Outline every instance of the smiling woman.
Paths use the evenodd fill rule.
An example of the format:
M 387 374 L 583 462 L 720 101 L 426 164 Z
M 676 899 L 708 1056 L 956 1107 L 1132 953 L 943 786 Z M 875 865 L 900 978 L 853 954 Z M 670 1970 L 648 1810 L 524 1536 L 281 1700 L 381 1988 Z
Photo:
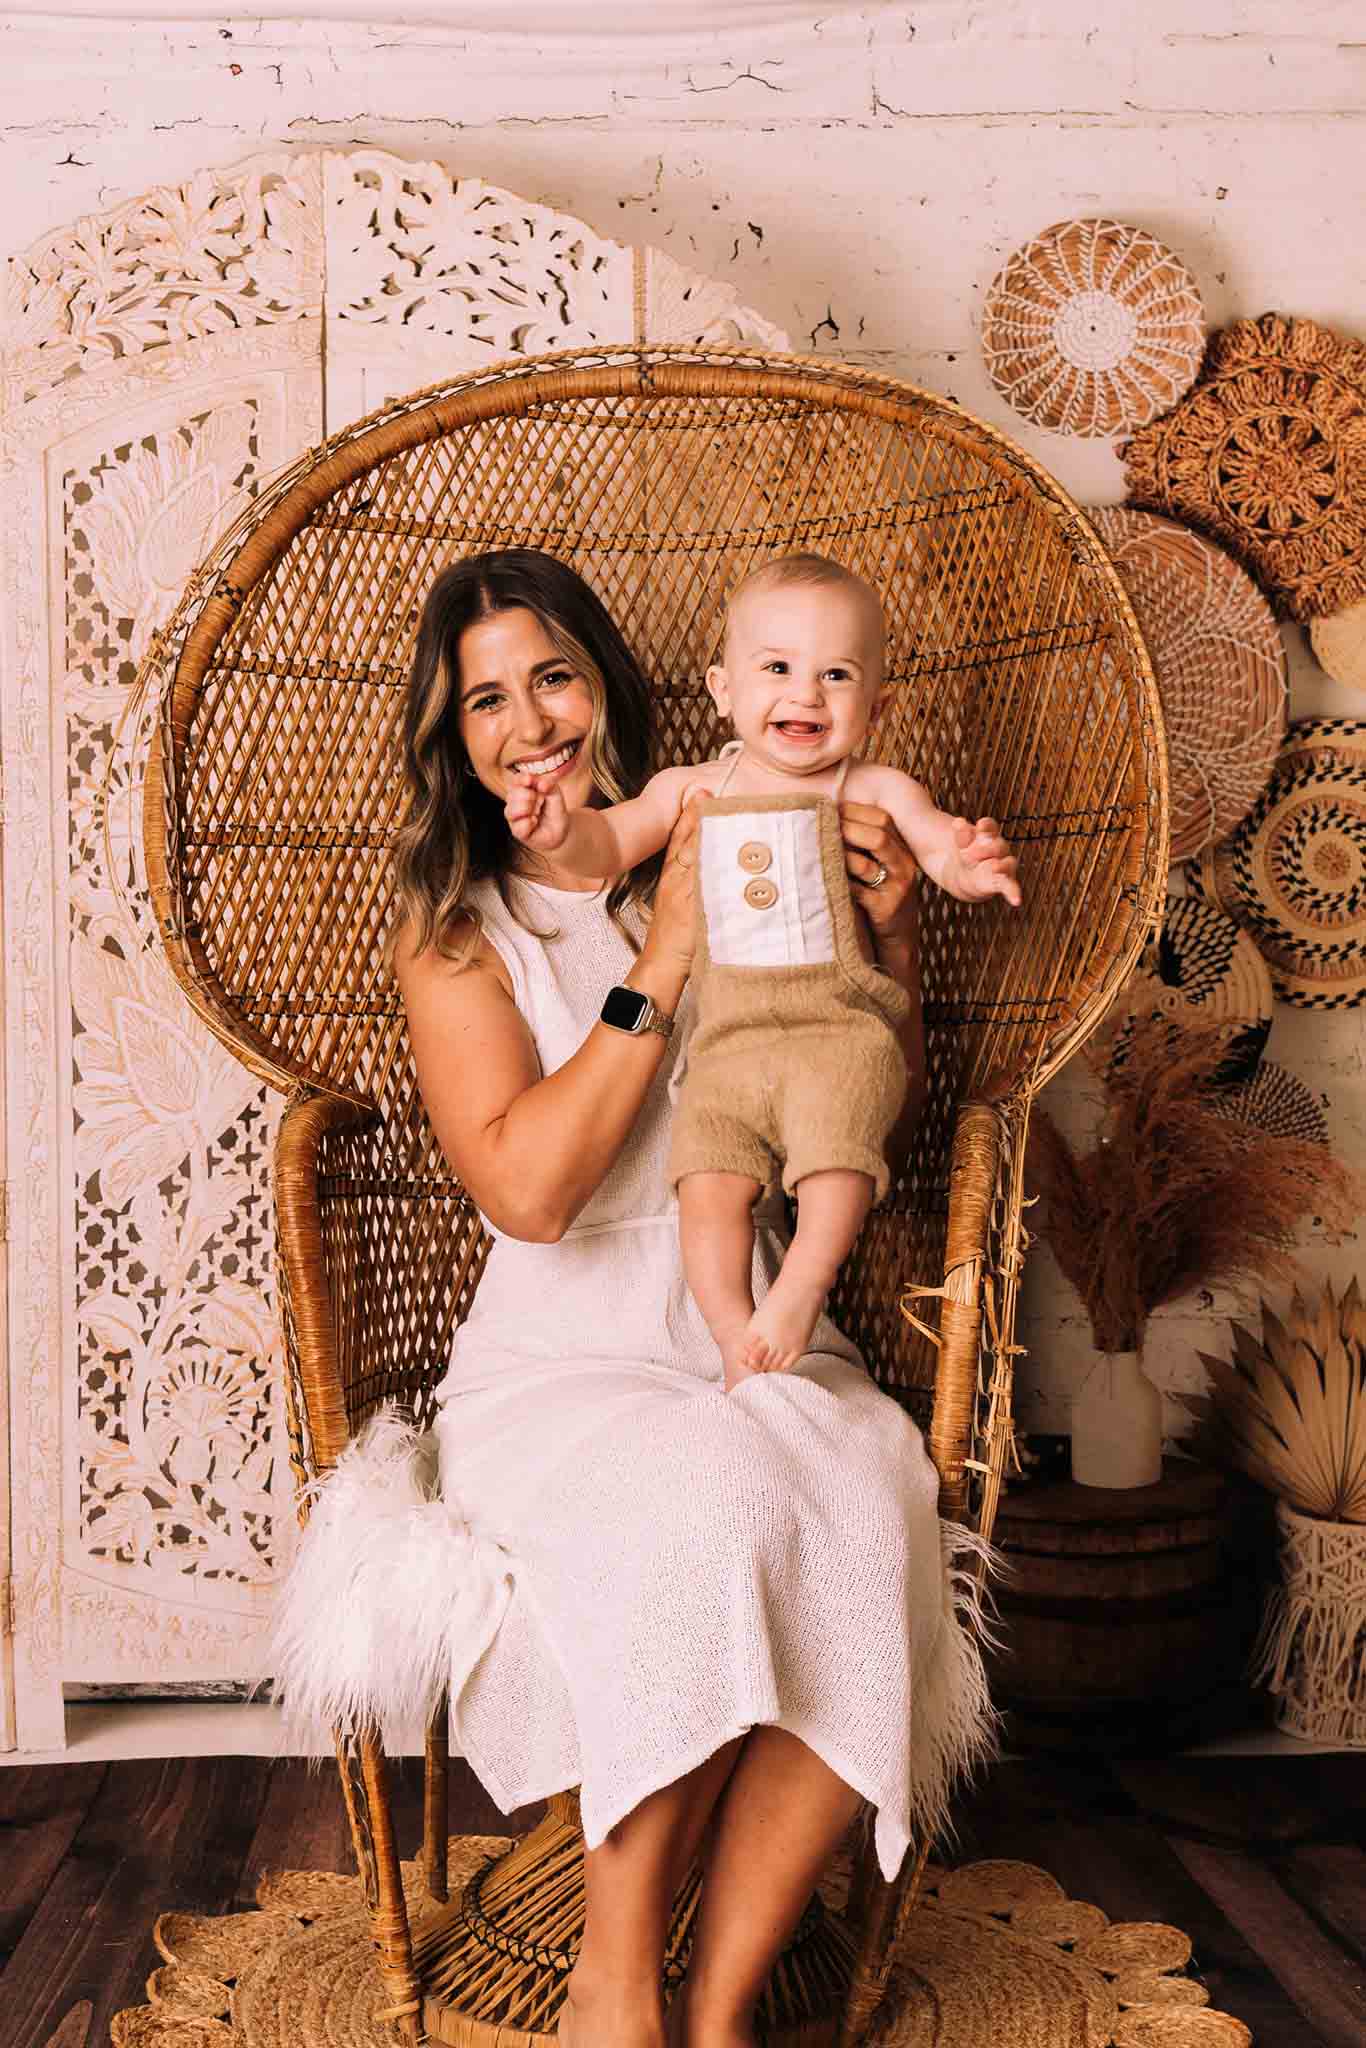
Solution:
M 438 954 L 465 963 L 478 947 L 479 921 L 465 900 L 469 884 L 492 880 L 507 903 L 507 877 L 513 866 L 547 884 L 565 882 L 544 859 L 515 846 L 503 806 L 521 773 L 532 774 L 539 788 L 559 787 L 573 807 L 616 802 L 640 789 L 650 766 L 649 692 L 611 616 L 587 586 L 553 558 L 532 550 L 509 550 L 449 568 L 436 580 L 425 604 L 403 734 L 414 798 L 395 840 L 395 885 L 405 916 L 394 921 L 394 943 L 401 929 L 417 953 L 431 943 Z M 652 861 L 614 883 L 606 900 L 611 916 L 647 898 L 660 865 Z

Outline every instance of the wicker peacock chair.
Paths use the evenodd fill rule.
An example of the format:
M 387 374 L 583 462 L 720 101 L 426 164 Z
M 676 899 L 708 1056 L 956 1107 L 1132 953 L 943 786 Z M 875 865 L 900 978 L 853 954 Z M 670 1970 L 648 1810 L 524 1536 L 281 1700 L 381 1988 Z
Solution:
M 1097 1021 L 1160 912 L 1166 873 L 1166 773 L 1158 697 L 1141 638 L 1116 576 L 1090 528 L 1052 480 L 1002 437 L 930 393 L 824 361 L 672 348 L 614 348 L 521 362 L 462 378 L 387 408 L 312 452 L 254 502 L 195 577 L 147 672 L 162 701 L 146 785 L 145 840 L 158 922 L 172 966 L 195 1008 L 254 1073 L 289 1093 L 274 1168 L 293 1462 L 301 1483 L 326 1470 L 378 1405 L 397 1399 L 423 1424 L 487 1249 L 477 1213 L 439 1153 L 418 1098 L 397 993 L 381 961 L 389 905 L 386 847 L 402 801 L 394 738 L 417 615 L 433 575 L 450 559 L 509 544 L 549 549 L 588 577 L 659 687 L 659 764 L 711 754 L 722 739 L 703 683 L 725 589 L 762 558 L 799 547 L 834 554 L 885 592 L 894 705 L 876 732 L 877 754 L 923 776 L 946 808 L 997 815 L 1021 853 L 1026 909 L 965 908 L 932 889 L 921 898 L 930 1098 L 915 1155 L 867 1224 L 831 1306 L 881 1384 L 926 1427 L 946 1513 L 989 1534 L 1007 1448 L 1015 1297 L 1022 1249 L 1020 1164 L 1031 1099 Z M 342 1781 L 394 2018 L 405 2038 L 525 2045 L 551 2037 L 583 1917 L 576 1793 L 557 1796 L 531 1836 L 410 1933 L 378 1740 L 339 1745 Z M 888 1887 L 867 1844 L 844 1923 L 810 1908 L 774 1972 L 758 2017 L 770 2042 L 857 2042 L 883 1992 L 890 1942 L 913 1897 L 928 1843 Z M 424 1867 L 432 1900 L 446 1901 L 445 1713 L 429 1732 Z M 678 1900 L 665 1975 L 679 1980 L 699 1879 L 693 1871 Z

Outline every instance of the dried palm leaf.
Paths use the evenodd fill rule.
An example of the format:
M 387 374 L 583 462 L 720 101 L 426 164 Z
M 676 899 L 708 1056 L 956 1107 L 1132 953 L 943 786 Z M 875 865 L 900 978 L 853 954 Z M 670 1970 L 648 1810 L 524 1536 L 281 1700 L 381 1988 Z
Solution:
M 1326 1282 L 1310 1302 L 1296 1292 L 1284 1323 L 1263 1302 L 1261 1342 L 1241 1325 L 1233 1324 L 1233 1362 L 1199 1354 L 1211 1377 L 1209 1396 L 1176 1396 L 1197 1419 L 1188 1444 L 1214 1461 L 1239 1468 L 1302 1514 L 1333 1521 L 1366 1522 L 1366 1311 L 1354 1278 L 1339 1299 Z

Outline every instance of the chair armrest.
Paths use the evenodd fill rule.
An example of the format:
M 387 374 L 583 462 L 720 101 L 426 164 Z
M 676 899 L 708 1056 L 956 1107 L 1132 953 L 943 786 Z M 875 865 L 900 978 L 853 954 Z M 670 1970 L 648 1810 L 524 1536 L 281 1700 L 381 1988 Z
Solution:
M 988 1265 L 991 1222 L 1002 1158 L 1004 1130 L 1000 1113 L 986 1104 L 970 1103 L 963 1106 L 956 1123 L 950 1171 L 950 1196 L 939 1333 L 939 1345 L 929 1449 L 940 1478 L 940 1514 L 958 1522 L 966 1517 L 969 1493 L 967 1462 L 972 1455 L 977 1406 L 983 1275 Z
M 290 1098 L 277 1137 L 274 1160 L 274 1190 L 277 1227 L 278 1272 L 286 1348 L 286 1391 L 294 1469 L 303 1483 L 334 1466 L 350 1435 L 334 1313 L 325 1264 L 320 1191 L 320 1151 L 329 1133 L 359 1129 L 374 1119 L 374 1112 L 337 1098 L 307 1091 Z

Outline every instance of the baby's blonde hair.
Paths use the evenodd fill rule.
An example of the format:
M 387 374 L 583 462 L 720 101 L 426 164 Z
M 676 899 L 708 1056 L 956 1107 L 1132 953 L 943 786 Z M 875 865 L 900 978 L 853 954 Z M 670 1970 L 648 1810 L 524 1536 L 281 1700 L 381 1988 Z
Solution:
M 731 621 L 738 604 L 746 597 L 787 586 L 800 585 L 844 588 L 856 593 L 868 603 L 878 622 L 879 642 L 885 634 L 885 624 L 880 596 L 872 585 L 847 567 L 815 552 L 803 551 L 777 557 L 750 571 L 728 595 L 723 628 L 723 643 L 729 639 Z

